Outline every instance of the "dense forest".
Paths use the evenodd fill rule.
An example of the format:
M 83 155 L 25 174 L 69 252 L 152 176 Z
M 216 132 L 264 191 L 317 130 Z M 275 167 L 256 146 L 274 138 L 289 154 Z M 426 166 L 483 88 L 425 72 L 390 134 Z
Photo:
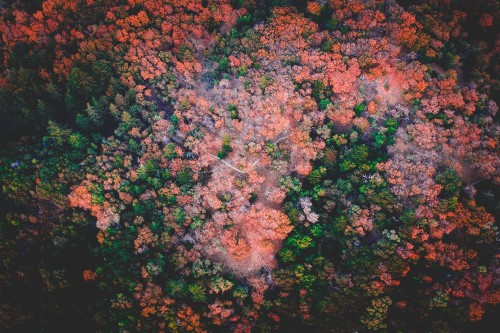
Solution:
M 0 0 L 0 332 L 242 332 L 498 332 L 500 293 L 499 241 L 500 197 L 499 113 L 500 95 L 500 0 L 191 0 Z

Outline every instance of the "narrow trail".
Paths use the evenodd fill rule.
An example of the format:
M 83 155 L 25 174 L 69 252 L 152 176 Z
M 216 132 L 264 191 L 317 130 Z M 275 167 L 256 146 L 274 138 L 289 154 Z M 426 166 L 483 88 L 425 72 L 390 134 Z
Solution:
M 308 156 L 314 156 L 306 127 L 304 132 L 301 128 L 303 120 L 302 97 L 295 90 L 287 75 L 272 73 L 274 82 L 264 94 L 258 84 L 263 73 L 251 71 L 245 79 L 237 78 L 222 81 L 211 89 L 206 83 L 195 86 L 186 84 L 174 98 L 188 105 L 183 114 L 190 129 L 200 126 L 204 139 L 194 141 L 192 149 L 199 157 L 200 168 L 210 168 L 210 180 L 196 190 L 200 193 L 199 209 L 209 211 L 212 217 L 196 235 L 196 248 L 203 254 L 221 263 L 233 273 L 247 278 L 256 274 L 264 267 L 271 269 L 276 266 L 275 256 L 281 246 L 281 242 L 292 229 L 287 216 L 280 210 L 285 194 L 280 185 L 280 176 L 291 174 L 297 166 L 309 162 Z M 216 155 L 221 148 L 224 137 L 230 137 L 231 151 L 225 159 Z M 231 103 L 237 110 L 237 117 L 231 117 L 227 109 Z M 271 158 L 273 150 L 281 153 Z

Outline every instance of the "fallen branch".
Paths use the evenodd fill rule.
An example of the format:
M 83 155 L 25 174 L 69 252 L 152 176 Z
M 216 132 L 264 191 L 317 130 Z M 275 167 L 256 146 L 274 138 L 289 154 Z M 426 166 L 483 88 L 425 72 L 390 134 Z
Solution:
M 274 145 L 275 145 L 281 141 L 291 136 L 291 134 L 287 135 L 283 137 L 276 140 L 273 144 Z

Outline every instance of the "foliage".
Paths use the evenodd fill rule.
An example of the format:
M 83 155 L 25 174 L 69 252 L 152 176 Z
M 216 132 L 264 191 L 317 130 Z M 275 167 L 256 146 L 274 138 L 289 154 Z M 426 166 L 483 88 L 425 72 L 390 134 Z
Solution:
M 3 1 L 0 5 L 0 265 L 0 330 L 4 332 L 363 332 L 367 331 L 422 332 L 494 332 L 499 301 L 497 240 L 499 211 L 498 100 L 498 4 L 494 1 L 332 1 L 128 0 L 41 0 L 33 1 Z

